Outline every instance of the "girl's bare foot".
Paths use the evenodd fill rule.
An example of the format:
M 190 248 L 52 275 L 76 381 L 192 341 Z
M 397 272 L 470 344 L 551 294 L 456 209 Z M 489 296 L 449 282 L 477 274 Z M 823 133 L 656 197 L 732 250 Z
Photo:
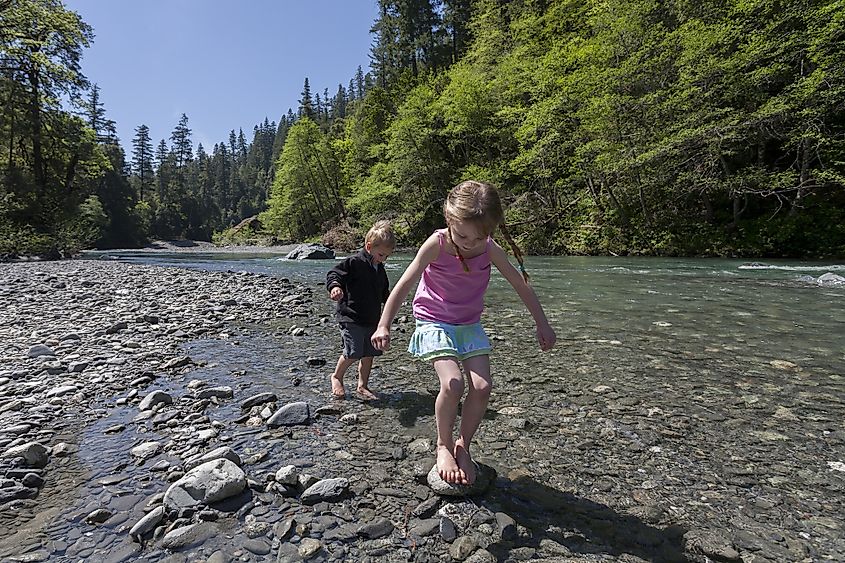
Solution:
M 362 399 L 367 400 L 377 400 L 378 396 L 374 393 L 367 387 L 358 386 L 357 393 Z
M 452 484 L 461 484 L 462 480 L 459 468 L 453 455 L 447 447 L 442 445 L 437 447 L 436 458 L 436 466 L 440 477 L 446 482 Z
M 476 478 L 476 468 L 468 450 L 462 445 L 456 443 L 455 450 L 455 457 L 456 463 L 460 470 L 464 479 L 463 484 L 472 485 Z
M 341 399 L 345 398 L 345 391 L 342 380 L 337 379 L 333 374 L 330 379 L 332 388 L 332 395 L 334 398 Z

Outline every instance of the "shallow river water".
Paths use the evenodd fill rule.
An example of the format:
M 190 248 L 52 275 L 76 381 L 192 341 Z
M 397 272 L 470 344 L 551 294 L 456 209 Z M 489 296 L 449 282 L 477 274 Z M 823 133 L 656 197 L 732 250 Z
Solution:
M 494 397 L 476 439 L 475 455 L 508 479 L 489 494 L 488 501 L 534 531 L 536 537 L 552 539 L 575 553 L 588 554 L 592 545 L 604 558 L 627 554 L 646 560 L 683 560 L 680 536 L 691 528 L 716 534 L 716 539 L 765 560 L 844 560 L 845 544 L 845 285 L 823 285 L 816 279 L 827 272 L 845 276 L 845 266 L 836 263 L 750 262 L 735 260 L 570 257 L 528 257 L 526 268 L 559 340 L 551 353 L 539 353 L 529 315 L 505 281 L 494 272 L 483 321 L 493 340 Z M 336 459 L 313 459 L 326 443 L 351 455 L 351 465 L 390 486 L 402 487 L 403 478 L 371 460 L 390 461 L 393 448 L 417 438 L 433 438 L 433 403 L 438 388 L 429 366 L 411 362 L 404 350 L 411 327 L 409 306 L 401 309 L 396 348 L 377 361 L 371 384 L 385 400 L 355 407 L 363 422 L 355 427 L 331 426 L 327 435 L 300 431 L 284 454 L 320 475 L 336 470 Z M 183 389 L 187 379 L 204 379 L 216 385 L 232 385 L 244 393 L 269 391 L 315 404 L 326 403 L 328 373 L 337 356 L 336 343 L 318 332 L 292 346 L 286 336 L 294 318 L 270 327 L 240 326 L 233 341 L 196 340 L 183 348 L 201 366 L 163 390 Z M 326 261 L 290 261 L 263 254 L 105 252 L 89 258 L 217 271 L 256 272 L 313 285 L 319 298 L 327 266 Z M 115 477 L 115 464 L 101 461 L 133 445 L 104 438 L 104 429 L 130 421 L 136 410 L 116 409 L 87 430 L 80 443 L 80 459 L 89 466 L 88 483 Z M 255 430 L 243 426 L 228 437 L 233 448 L 256 453 L 255 467 L 271 471 L 278 465 L 255 439 Z M 325 358 L 328 365 L 314 373 L 289 369 L 316 355 Z M 412 257 L 398 255 L 387 263 L 392 286 Z M 125 491 L 128 505 L 162 487 L 153 481 L 145 492 L 136 483 Z M 318 305 L 331 335 L 330 302 Z M 237 418 L 237 403 L 218 407 L 230 418 Z M 73 524 L 59 524 L 51 532 L 65 537 Z M 79 501 L 73 512 L 83 514 L 87 503 Z

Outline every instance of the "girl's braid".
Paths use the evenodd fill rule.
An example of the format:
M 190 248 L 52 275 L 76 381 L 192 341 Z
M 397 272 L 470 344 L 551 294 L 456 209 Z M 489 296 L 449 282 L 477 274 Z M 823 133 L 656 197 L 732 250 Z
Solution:
M 519 265 L 519 270 L 521 273 L 525 282 L 529 284 L 529 276 L 525 268 L 523 256 L 522 252 L 512 238 L 507 228 L 506 224 L 503 221 L 499 226 L 500 231 L 509 245 Z
M 451 227 L 447 227 L 447 233 L 448 241 L 454 248 L 457 254 L 457 256 L 462 266 L 465 273 L 469 273 L 470 270 L 458 246 L 455 244 L 452 236 Z

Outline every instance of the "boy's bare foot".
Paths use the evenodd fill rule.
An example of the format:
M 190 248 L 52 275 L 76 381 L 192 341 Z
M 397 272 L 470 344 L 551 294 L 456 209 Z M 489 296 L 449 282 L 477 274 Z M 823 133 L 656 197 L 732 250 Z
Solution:
M 332 396 L 337 399 L 345 399 L 345 391 L 342 380 L 337 379 L 333 374 L 330 379 L 332 388 Z
M 439 476 L 446 482 L 452 484 L 462 484 L 462 480 L 459 468 L 453 455 L 446 446 L 438 446 L 437 451 L 436 464 Z
M 363 387 L 359 386 L 357 389 L 357 394 L 364 400 L 377 400 L 378 396 L 374 393 L 367 387 Z
M 468 450 L 464 446 L 456 444 L 455 449 L 455 460 L 464 478 L 464 484 L 469 485 L 473 484 L 476 478 L 476 468 Z

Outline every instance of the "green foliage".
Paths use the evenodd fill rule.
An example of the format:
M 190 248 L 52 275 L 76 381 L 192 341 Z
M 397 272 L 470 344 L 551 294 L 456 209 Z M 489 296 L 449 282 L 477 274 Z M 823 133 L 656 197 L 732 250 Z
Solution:
M 359 184 L 355 186 L 353 196 L 348 200 L 347 205 L 350 215 L 355 218 L 358 225 L 364 226 L 369 225 L 380 219 L 388 218 L 395 215 L 396 211 L 401 208 L 400 201 L 400 192 L 392 181 L 388 166 L 383 163 L 378 163 L 372 169 L 370 175 Z
M 277 165 L 277 172 L 266 211 L 259 216 L 262 224 L 278 237 L 297 240 L 316 235 L 324 223 L 337 220 L 346 213 L 340 195 L 341 170 L 339 161 L 332 145 L 314 122 L 306 118 L 301 118 L 289 130 L 284 148 Z
M 73 99 L 88 86 L 78 68 L 79 52 L 91 39 L 91 29 L 52 0 L 21 0 L 7 6 L 0 32 L 0 53 L 12 66 L 0 74 L 0 164 L 4 176 L 0 192 L 3 248 L 54 248 L 79 245 L 98 233 L 96 245 L 137 244 L 145 235 L 207 237 L 236 241 L 254 240 L 261 232 L 225 230 L 258 213 L 270 236 L 287 240 L 316 240 L 322 232 L 341 243 L 378 218 L 391 217 L 407 245 L 420 242 L 442 222 L 441 204 L 447 189 L 467 177 L 491 182 L 500 187 L 511 232 L 528 252 L 557 253 L 831 256 L 844 254 L 845 195 L 845 42 L 842 0 L 784 1 L 709 0 L 669 3 L 652 0 L 473 0 L 379 0 L 370 74 L 359 68 L 346 89 L 340 84 L 335 95 L 314 96 L 306 79 L 297 116 L 291 108 L 278 122 L 256 126 L 252 143 L 234 131 L 207 153 L 201 145 L 194 156 L 185 114 L 173 132 L 171 148 L 163 139 L 155 150 L 142 125 L 135 131 L 130 178 L 95 85 L 82 105 L 87 122 L 57 109 L 61 94 Z M 44 80 L 35 91 L 28 79 L 34 68 Z M 26 39 L 9 32 L 21 27 Z

